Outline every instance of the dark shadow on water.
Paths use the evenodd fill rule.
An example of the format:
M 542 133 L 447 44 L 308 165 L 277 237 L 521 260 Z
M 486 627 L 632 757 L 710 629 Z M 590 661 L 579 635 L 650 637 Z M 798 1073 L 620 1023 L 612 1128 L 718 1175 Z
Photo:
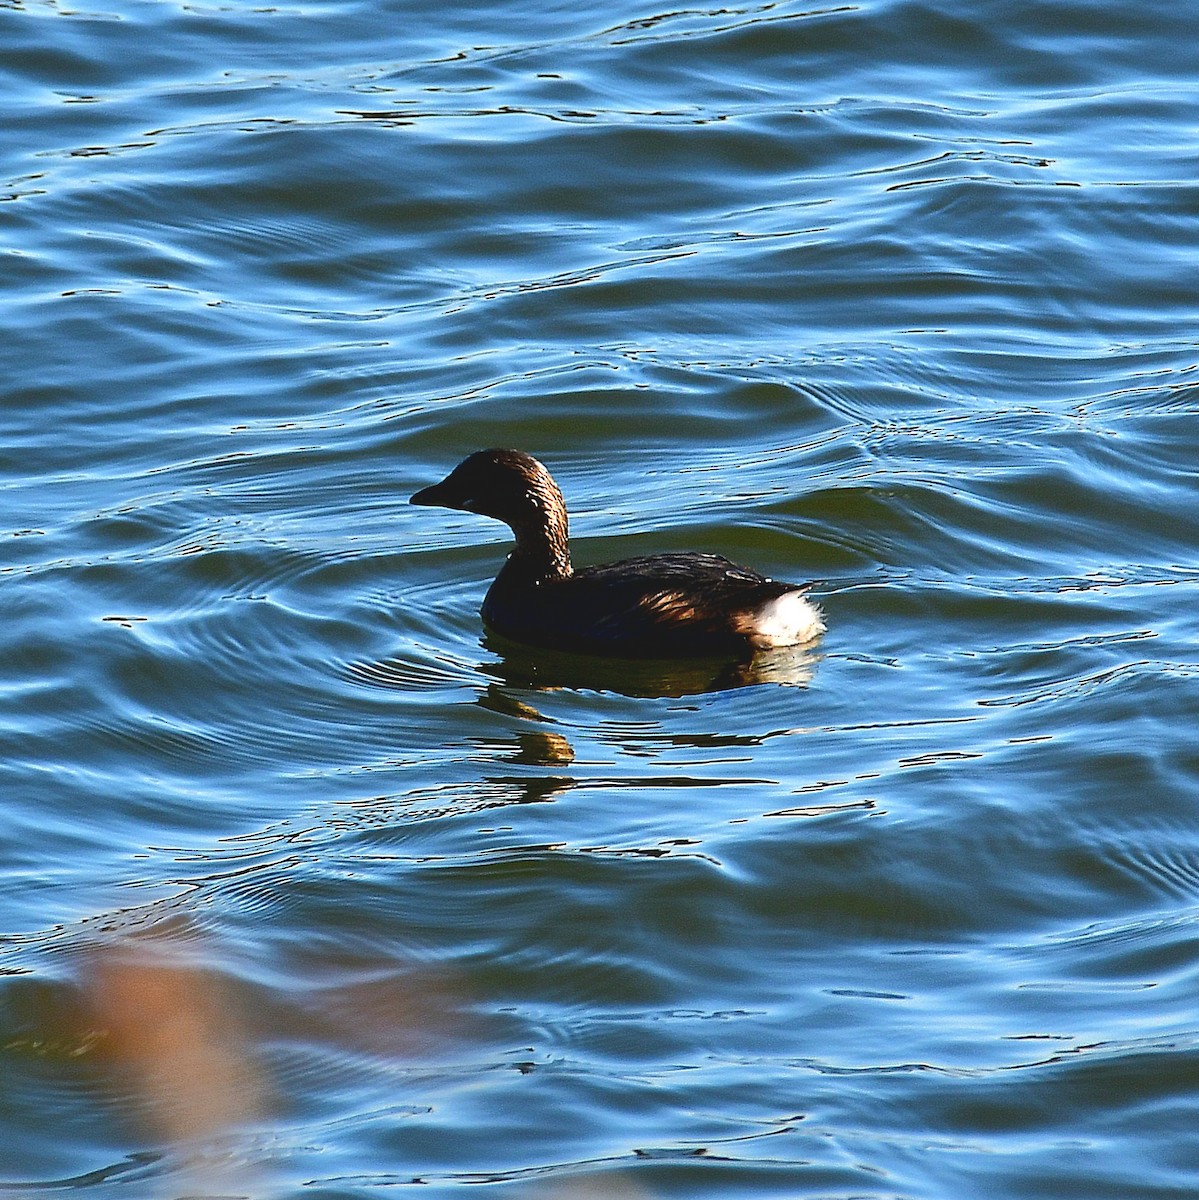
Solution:
M 480 671 L 509 686 L 534 689 L 570 689 L 612 692 L 638 698 L 671 698 L 714 692 L 767 683 L 800 686 L 809 684 L 821 656 L 812 645 L 761 651 L 744 661 L 726 659 L 646 660 L 601 657 L 533 647 L 510 641 L 488 630 L 482 637 L 483 645 L 498 656 L 499 661 L 480 663 Z

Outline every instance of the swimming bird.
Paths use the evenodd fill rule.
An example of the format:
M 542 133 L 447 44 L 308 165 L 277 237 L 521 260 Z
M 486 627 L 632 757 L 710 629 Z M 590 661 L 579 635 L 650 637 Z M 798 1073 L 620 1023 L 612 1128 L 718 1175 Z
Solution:
M 488 449 L 469 455 L 443 480 L 412 495 L 410 503 L 460 509 L 506 522 L 515 536 L 515 546 L 486 594 L 480 614 L 491 631 L 518 642 L 589 654 L 657 658 L 749 656 L 758 648 L 798 645 L 815 640 L 826 628 L 819 611 L 795 584 L 776 581 L 716 554 L 688 552 L 658 554 L 575 570 L 571 564 L 567 511 L 561 492 L 545 466 L 530 455 L 512 449 Z

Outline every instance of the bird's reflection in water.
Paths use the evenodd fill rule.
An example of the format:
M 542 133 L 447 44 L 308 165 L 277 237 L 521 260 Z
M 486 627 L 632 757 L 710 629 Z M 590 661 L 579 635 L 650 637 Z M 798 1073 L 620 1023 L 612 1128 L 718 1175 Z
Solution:
M 516 748 L 510 757 L 510 761 L 537 766 L 567 766 L 575 759 L 575 752 L 569 741 L 562 734 L 549 730 L 520 731 L 517 735 Z
M 575 751 L 566 737 L 557 730 L 542 728 L 516 730 L 503 761 L 537 767 L 564 768 L 575 760 Z M 488 777 L 486 781 L 489 785 L 516 791 L 508 802 L 533 803 L 550 800 L 575 786 L 577 781 L 572 776 L 553 774 L 547 775 Z M 478 698 L 479 705 L 492 711 L 542 725 L 554 724 L 553 719 L 499 685 L 492 682 Z
M 497 655 L 500 661 L 480 664 L 480 670 L 507 685 L 522 688 L 556 688 L 604 691 L 640 698 L 673 698 L 732 689 L 758 684 L 809 685 L 820 656 L 812 645 L 764 650 L 743 661 L 723 659 L 643 660 L 598 657 L 527 646 L 507 640 L 489 631 L 483 637 L 483 645 Z

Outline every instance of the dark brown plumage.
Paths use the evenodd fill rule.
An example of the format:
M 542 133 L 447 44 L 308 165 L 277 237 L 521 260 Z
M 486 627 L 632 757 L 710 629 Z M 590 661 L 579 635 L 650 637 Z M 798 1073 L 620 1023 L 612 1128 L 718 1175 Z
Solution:
M 511 449 L 477 451 L 458 465 L 446 479 L 411 496 L 411 503 L 460 509 L 499 519 L 512 528 L 517 544 L 485 596 L 481 612 L 487 627 L 515 641 L 587 653 L 665 658 L 747 654 L 757 647 L 797 644 L 812 640 L 825 629 L 819 614 L 796 585 L 775 581 L 715 554 L 671 553 L 630 559 L 574 571 L 570 558 L 567 511 L 561 493 L 546 468 L 531 456 Z

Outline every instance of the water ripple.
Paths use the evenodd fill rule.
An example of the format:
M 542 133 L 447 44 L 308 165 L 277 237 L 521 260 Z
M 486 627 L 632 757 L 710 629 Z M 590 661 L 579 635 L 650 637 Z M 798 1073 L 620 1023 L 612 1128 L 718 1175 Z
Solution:
M 486 1182 L 549 1196 L 696 1194 L 919 1196 L 1186 1195 L 1194 1179 L 1179 1132 L 1195 1125 L 1196 680 L 1194 224 L 1195 39 L 1156 6 L 739 3 L 715 8 L 396 7 L 328 1 L 271 8 L 0 0 L 0 58 L 9 100 L 0 182 L 7 236 L 0 544 L 0 745 L 5 766 L 0 1005 L 5 1190 L 100 1187 L 116 1195 L 273 1193 Z M 596 664 L 505 645 L 483 633 L 477 606 L 511 545 L 505 531 L 470 514 L 411 509 L 406 498 L 477 447 L 499 443 L 544 457 L 566 491 L 580 564 L 667 550 L 715 551 L 813 588 L 830 626 L 817 652 L 755 664 Z M 171 1120 L 182 1110 L 220 1137 L 199 1150 Z M 185 1032 L 186 1067 L 156 1054 Z

